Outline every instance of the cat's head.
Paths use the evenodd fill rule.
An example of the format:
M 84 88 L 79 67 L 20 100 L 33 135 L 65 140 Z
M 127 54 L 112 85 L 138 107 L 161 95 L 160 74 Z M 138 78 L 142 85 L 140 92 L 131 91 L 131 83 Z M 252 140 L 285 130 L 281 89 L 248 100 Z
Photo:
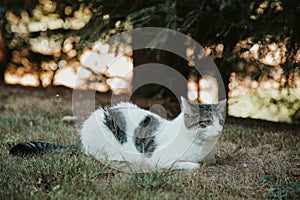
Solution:
M 185 98 L 181 97 L 182 105 L 182 111 L 184 114 L 184 123 L 187 129 L 195 130 L 195 132 L 199 133 L 205 133 L 207 137 L 215 138 L 219 137 L 219 136 L 222 131 L 226 113 L 226 100 L 221 101 L 216 104 L 195 104 L 188 102 Z

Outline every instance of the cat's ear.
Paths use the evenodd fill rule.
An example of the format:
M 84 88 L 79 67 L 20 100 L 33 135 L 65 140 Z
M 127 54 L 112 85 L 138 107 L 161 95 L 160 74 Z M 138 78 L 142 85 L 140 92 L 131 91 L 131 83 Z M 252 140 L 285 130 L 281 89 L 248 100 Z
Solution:
M 183 112 L 189 114 L 193 113 L 192 110 L 191 102 L 190 104 L 188 101 L 188 100 L 181 96 L 181 100 L 182 110 Z
M 225 98 L 224 100 L 220 101 L 216 104 L 216 109 L 219 113 L 224 114 L 226 113 L 226 108 L 227 108 L 226 104 L 227 102 Z

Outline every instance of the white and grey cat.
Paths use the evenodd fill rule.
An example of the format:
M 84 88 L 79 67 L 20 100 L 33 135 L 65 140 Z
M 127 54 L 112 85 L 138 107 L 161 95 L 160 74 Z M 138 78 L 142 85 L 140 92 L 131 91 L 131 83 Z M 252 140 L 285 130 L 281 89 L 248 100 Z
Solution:
M 198 169 L 203 162 L 211 164 L 215 163 L 215 145 L 222 131 L 226 110 L 226 100 L 223 100 L 216 104 L 192 104 L 182 97 L 181 112 L 176 118 L 170 121 L 163 118 L 158 115 L 147 110 L 142 109 L 131 103 L 127 102 L 123 102 L 111 107 L 101 108 L 92 113 L 83 124 L 81 130 L 80 149 L 86 154 L 91 155 L 101 161 L 126 162 L 132 165 L 139 165 L 147 169 L 159 169 L 163 168 L 182 169 Z M 47 143 L 37 142 L 31 142 L 29 143 L 22 143 L 17 145 L 11 149 L 10 153 L 15 155 L 19 154 L 38 153 L 47 150 L 61 151 L 67 149 L 75 149 L 74 145 L 69 147 L 59 146 Z

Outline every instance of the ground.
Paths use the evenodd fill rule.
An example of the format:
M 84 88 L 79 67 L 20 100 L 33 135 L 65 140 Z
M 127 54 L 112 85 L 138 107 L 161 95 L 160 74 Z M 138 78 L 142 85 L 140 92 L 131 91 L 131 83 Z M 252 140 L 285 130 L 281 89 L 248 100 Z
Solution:
M 66 145 L 72 144 L 79 139 L 76 127 L 72 124 L 66 124 L 61 121 L 62 116 L 72 114 L 72 91 L 64 88 L 26 88 L 18 86 L 6 86 L 0 85 L 0 167 L 1 171 L 0 180 L 1 187 L 0 194 L 1 199 L 124 199 L 262 199 L 300 199 L 300 142 L 299 127 L 290 125 L 273 123 L 261 121 L 228 117 L 225 126 L 224 131 L 217 145 L 217 163 L 213 166 L 203 166 L 199 170 L 187 171 L 156 171 L 148 173 L 126 173 L 112 168 L 94 159 L 79 152 L 67 152 L 55 154 L 24 157 L 9 156 L 9 149 L 15 144 L 26 141 L 46 141 Z M 178 111 L 178 105 L 168 102 L 163 102 L 168 109 L 168 117 L 174 117 Z M 109 95 L 97 94 L 96 98 L 99 105 L 109 103 Z M 146 99 L 140 99 L 139 103 L 144 107 L 151 105 L 151 101 Z M 60 99 L 56 100 L 56 94 L 60 94 Z

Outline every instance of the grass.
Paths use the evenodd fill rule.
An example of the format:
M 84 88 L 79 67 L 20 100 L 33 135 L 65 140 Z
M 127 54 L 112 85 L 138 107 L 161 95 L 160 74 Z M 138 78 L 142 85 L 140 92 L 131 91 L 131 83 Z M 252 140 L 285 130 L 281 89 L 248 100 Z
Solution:
M 290 126 L 271 124 L 258 121 L 232 119 L 227 121 L 223 134 L 218 143 L 217 149 L 217 164 L 213 166 L 203 166 L 199 170 L 189 171 L 156 171 L 148 173 L 126 173 L 109 167 L 91 157 L 78 152 L 68 152 L 27 157 L 13 157 L 9 155 L 9 149 L 16 143 L 27 141 L 46 141 L 66 145 L 72 144 L 79 139 L 75 126 L 61 123 L 61 116 L 72 114 L 71 105 L 70 91 L 60 91 L 61 100 L 58 104 L 55 100 L 56 91 L 48 90 L 21 89 L 17 87 L 1 87 L 0 92 L 0 161 L 0 199 L 269 199 L 296 199 L 300 197 L 300 137 L 297 133 L 297 128 Z

